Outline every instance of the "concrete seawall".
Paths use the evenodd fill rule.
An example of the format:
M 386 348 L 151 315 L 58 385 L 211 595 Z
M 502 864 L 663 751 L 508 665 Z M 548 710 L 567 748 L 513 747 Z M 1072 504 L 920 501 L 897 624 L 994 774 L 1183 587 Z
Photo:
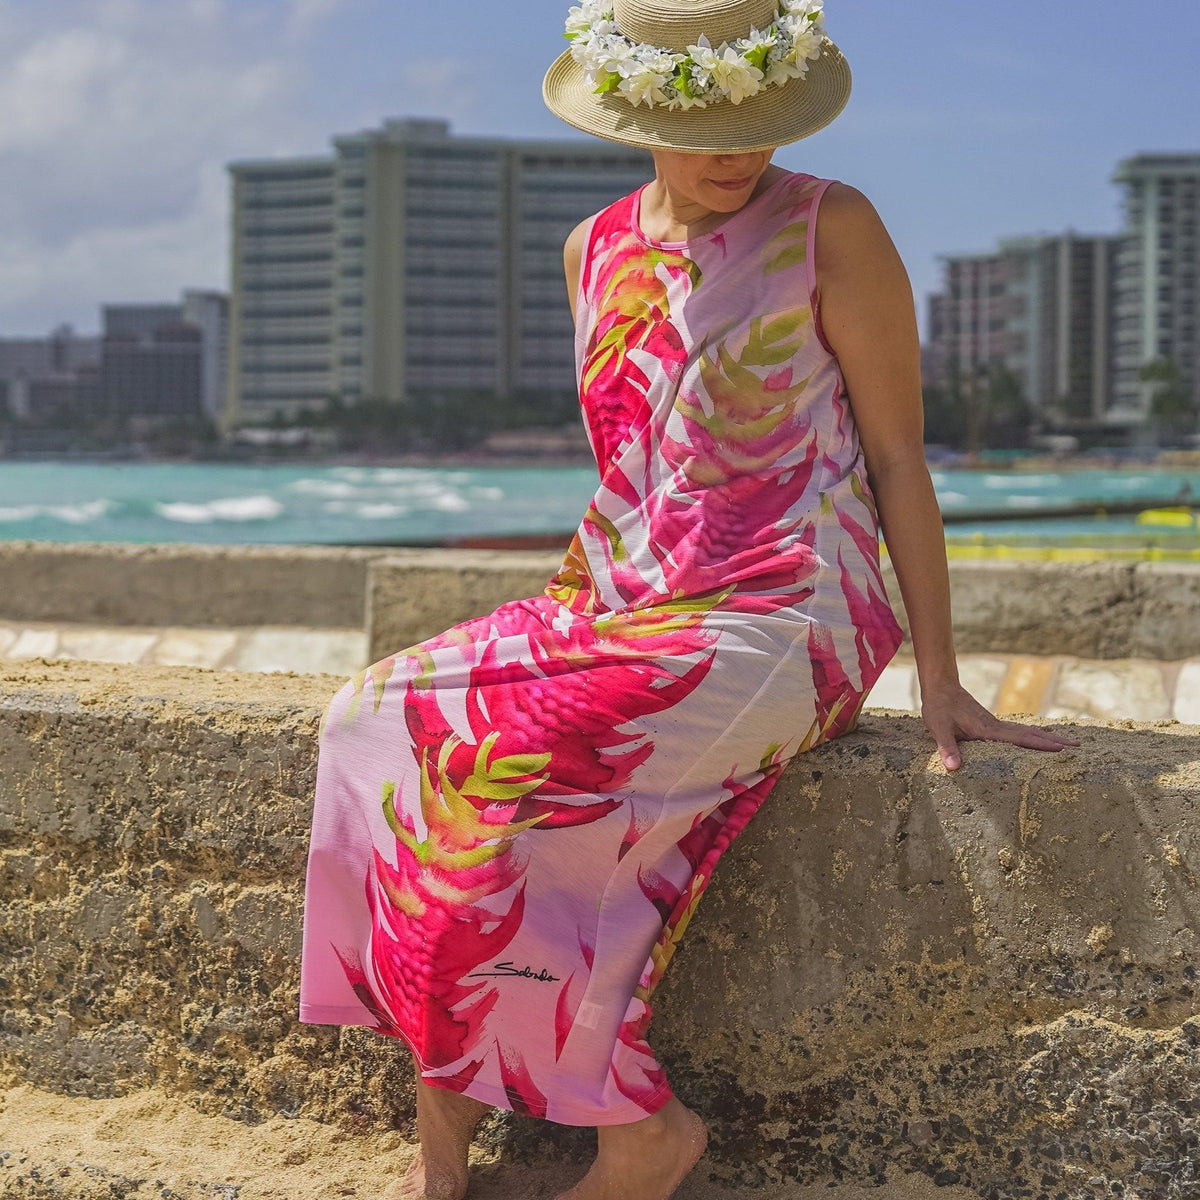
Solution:
M 386 550 L 327 547 L 244 547 L 0 542 L 0 620 L 196 627 L 296 626 L 367 629 L 371 659 L 384 657 L 450 625 L 487 612 L 502 602 L 539 593 L 562 561 L 561 553 L 483 550 Z M 1143 563 L 975 562 L 956 560 L 951 565 L 954 631 L 959 652 L 1076 656 L 1088 659 L 1186 659 L 1200 654 L 1200 564 Z M 891 570 L 885 579 L 902 624 L 906 621 Z
M 381 552 L 346 548 L 153 544 L 57 543 L 0 541 L 0 619 L 191 627 L 278 625 L 363 627 L 367 565 Z
M 989 1198 L 1137 1195 L 1175 1200 L 1200 1194 L 1200 1030 L 1197 970 L 1200 965 L 1200 730 L 1176 725 L 1077 725 L 1083 748 L 1053 757 L 996 745 L 967 745 L 960 773 L 943 772 L 916 718 L 871 716 L 855 734 L 798 759 L 721 866 L 656 1000 L 655 1041 L 682 1096 L 703 1112 L 715 1131 L 709 1169 L 732 1184 L 878 1182 L 894 1167 Z M 0 668 L 0 1081 L 101 1098 L 159 1087 L 208 1112 L 252 1121 L 282 1113 L 360 1127 L 410 1119 L 411 1092 L 397 1047 L 364 1031 L 299 1026 L 295 1020 L 299 925 L 318 716 L 341 679 L 32 663 Z M 511 1154 L 544 1143 L 545 1127 L 506 1117 L 489 1134 Z

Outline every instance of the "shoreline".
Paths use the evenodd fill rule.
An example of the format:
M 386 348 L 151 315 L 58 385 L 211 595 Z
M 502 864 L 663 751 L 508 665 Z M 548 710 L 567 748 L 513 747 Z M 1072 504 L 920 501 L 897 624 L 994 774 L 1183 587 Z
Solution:
M 543 453 L 478 450 L 440 453 L 409 452 L 390 454 L 361 453 L 173 455 L 111 452 L 21 452 L 0 454 L 0 467 L 8 463 L 117 464 L 236 466 L 290 466 L 443 469 L 517 469 L 595 467 L 595 461 L 589 452 L 567 453 Z M 972 456 L 965 454 L 927 454 L 926 461 L 930 470 L 977 471 L 991 473 L 1072 473 L 1088 470 L 1134 472 L 1200 469 L 1200 449 L 1152 449 L 1143 456 L 1105 452 L 1061 454 L 999 452 L 1004 457 Z

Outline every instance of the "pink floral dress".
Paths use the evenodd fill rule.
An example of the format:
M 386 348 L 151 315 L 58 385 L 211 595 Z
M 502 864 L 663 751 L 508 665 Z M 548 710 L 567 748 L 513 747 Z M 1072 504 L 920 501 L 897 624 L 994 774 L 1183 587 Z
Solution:
M 338 692 L 323 722 L 305 911 L 300 1018 L 305 1022 L 364 1025 L 405 1040 L 428 1083 L 563 1124 L 635 1122 L 663 1106 L 671 1091 L 646 1039 L 651 996 L 722 854 L 758 808 L 792 756 L 846 731 L 902 638 L 880 578 L 877 521 L 838 361 L 822 340 L 814 304 L 813 245 L 818 206 L 828 180 L 783 175 L 713 232 L 680 245 L 650 241 L 639 229 L 639 191 L 598 214 L 589 225 L 577 306 L 577 361 L 584 418 L 600 471 L 599 485 L 560 568 L 540 595 L 510 603 L 373 665 Z

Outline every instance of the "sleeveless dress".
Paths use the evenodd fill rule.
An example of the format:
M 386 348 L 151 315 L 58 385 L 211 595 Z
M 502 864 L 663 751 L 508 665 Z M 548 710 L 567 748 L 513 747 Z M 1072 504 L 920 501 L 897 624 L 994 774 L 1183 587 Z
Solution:
M 643 1119 L 669 1100 L 669 1085 L 646 1040 L 651 996 L 722 854 L 766 797 L 791 757 L 852 728 L 866 694 L 902 640 L 880 576 L 876 515 L 839 365 L 822 339 L 814 306 L 813 248 L 818 205 L 829 180 L 784 174 L 713 232 L 680 245 L 650 241 L 639 229 L 640 190 L 598 214 L 589 224 L 576 312 L 580 401 L 601 481 L 561 566 L 542 594 L 502 606 L 371 666 L 337 693 L 322 723 L 305 914 L 300 1020 L 366 1026 L 407 1042 L 427 1083 L 562 1124 L 616 1124 Z

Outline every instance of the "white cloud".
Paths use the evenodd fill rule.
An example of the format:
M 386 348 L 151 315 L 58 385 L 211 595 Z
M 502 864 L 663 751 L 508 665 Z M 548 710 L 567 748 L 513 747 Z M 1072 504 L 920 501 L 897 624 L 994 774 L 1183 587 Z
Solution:
M 226 285 L 227 161 L 241 157 L 319 151 L 330 131 L 308 129 L 303 96 L 307 74 L 305 32 L 345 0 L 281 0 L 272 18 L 241 0 L 56 0 L 54 5 L 23 6 L 19 21 L 12 5 L 0 0 L 0 214 L 0 335 L 43 331 L 62 318 L 92 329 L 102 300 L 173 298 L 184 285 Z M 293 36 L 279 38 L 280 9 Z

